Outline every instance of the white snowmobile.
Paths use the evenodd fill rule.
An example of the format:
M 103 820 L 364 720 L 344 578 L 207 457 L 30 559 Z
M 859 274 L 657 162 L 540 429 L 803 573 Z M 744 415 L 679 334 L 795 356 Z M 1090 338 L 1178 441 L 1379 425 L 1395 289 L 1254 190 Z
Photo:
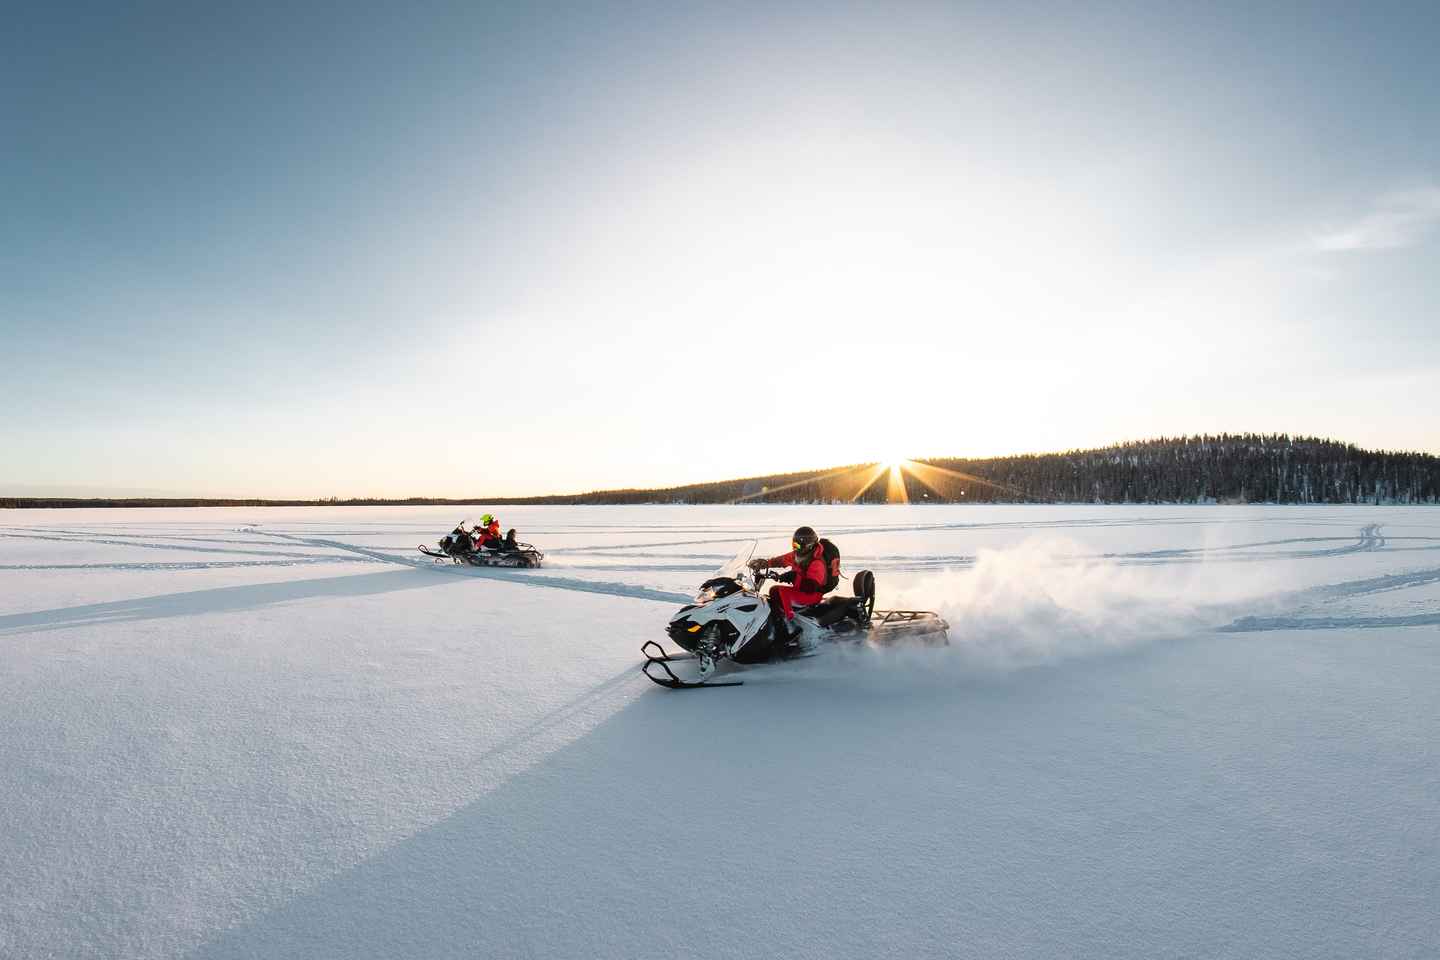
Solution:
M 668 652 L 653 639 L 641 647 L 646 660 L 641 669 L 653 682 L 672 689 L 742 685 L 742 680 L 712 680 L 722 663 L 748 664 L 811 655 L 826 643 L 865 643 L 877 646 L 911 645 L 948 646 L 948 624 L 934 612 L 875 609 L 875 579 L 869 570 L 858 571 L 852 578 L 853 597 L 831 596 L 812 606 L 795 608 L 796 635 L 787 637 L 785 629 L 776 622 L 762 587 L 776 576 L 769 570 L 754 570 L 748 565 L 757 543 L 750 540 L 733 559 L 702 584 L 694 602 L 681 607 L 670 619 L 667 634 L 684 652 Z M 682 679 L 670 666 L 678 661 L 698 661 L 699 671 L 690 679 Z
M 544 554 L 532 545 L 515 540 L 515 530 L 511 529 L 498 549 L 478 546 L 470 531 L 477 528 L 468 517 L 449 534 L 437 541 L 438 552 L 423 544 L 418 547 L 420 552 L 439 561 L 450 560 L 457 564 L 464 564 L 483 567 L 512 567 L 537 568 L 542 565 Z

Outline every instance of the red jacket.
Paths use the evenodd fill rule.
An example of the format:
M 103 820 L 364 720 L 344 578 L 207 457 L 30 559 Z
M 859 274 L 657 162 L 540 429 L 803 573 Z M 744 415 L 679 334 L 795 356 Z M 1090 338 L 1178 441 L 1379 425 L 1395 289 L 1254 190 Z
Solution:
M 790 566 L 794 574 L 793 584 L 797 592 L 796 601 L 802 604 L 817 602 L 823 596 L 827 573 L 821 546 L 817 543 L 809 558 L 798 557 L 794 551 L 768 560 L 771 565 L 778 565 L 784 564 Z
M 478 536 L 481 544 L 487 543 L 493 540 L 501 540 L 499 520 L 492 520 L 488 527 L 480 528 Z

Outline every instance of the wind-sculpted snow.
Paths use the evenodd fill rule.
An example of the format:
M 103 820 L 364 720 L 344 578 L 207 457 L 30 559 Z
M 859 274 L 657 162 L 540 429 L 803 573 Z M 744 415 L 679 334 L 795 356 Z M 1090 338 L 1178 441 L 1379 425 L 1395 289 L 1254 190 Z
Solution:
M 351 959 L 409 957 L 1107 957 L 1429 957 L 1440 938 L 1437 916 L 1440 672 L 1440 512 L 1426 508 L 900 507 L 502 508 L 500 521 L 548 553 L 543 570 L 459 568 L 418 554 L 475 507 L 0 512 L 0 958 Z M 881 607 L 937 609 L 952 625 L 948 649 L 850 649 L 744 670 L 745 686 L 690 694 L 660 690 L 638 675 L 638 652 L 706 575 L 752 539 L 762 554 L 782 553 L 801 522 L 838 542 L 846 571 L 875 570 Z

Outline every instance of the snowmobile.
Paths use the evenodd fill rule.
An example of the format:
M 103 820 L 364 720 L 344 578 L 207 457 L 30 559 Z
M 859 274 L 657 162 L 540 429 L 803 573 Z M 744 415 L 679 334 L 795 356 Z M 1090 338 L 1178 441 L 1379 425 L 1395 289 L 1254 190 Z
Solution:
M 733 559 L 702 584 L 693 603 L 681 607 L 670 619 L 667 634 L 684 652 L 670 652 L 653 639 L 641 646 L 646 659 L 641 669 L 654 683 L 674 689 L 742 685 L 743 680 L 713 680 L 722 663 L 751 664 L 811 655 L 828 643 L 939 646 L 948 645 L 948 624 L 934 612 L 875 609 L 875 580 L 872 571 L 862 570 L 852 576 L 853 597 L 831 596 L 814 605 L 796 608 L 793 624 L 800 629 L 792 639 L 776 621 L 762 587 L 776 575 L 767 569 L 753 570 L 748 563 L 757 543 L 750 541 Z M 682 679 L 670 666 L 677 661 L 698 661 L 699 671 L 692 679 Z
M 422 544 L 418 548 L 421 553 L 440 562 L 448 559 L 455 563 L 481 567 L 539 568 L 545 556 L 533 545 L 515 540 L 515 530 L 511 529 L 499 549 L 479 548 L 469 531 L 476 527 L 467 517 L 450 533 L 437 542 L 438 552 Z

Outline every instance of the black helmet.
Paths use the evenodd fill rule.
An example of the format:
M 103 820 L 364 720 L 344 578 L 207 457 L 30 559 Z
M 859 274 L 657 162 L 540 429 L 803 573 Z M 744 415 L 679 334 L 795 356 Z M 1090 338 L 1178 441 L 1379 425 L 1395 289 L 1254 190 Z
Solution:
M 819 540 L 813 528 L 805 525 L 796 529 L 792 537 L 792 548 L 798 553 L 811 552 Z

